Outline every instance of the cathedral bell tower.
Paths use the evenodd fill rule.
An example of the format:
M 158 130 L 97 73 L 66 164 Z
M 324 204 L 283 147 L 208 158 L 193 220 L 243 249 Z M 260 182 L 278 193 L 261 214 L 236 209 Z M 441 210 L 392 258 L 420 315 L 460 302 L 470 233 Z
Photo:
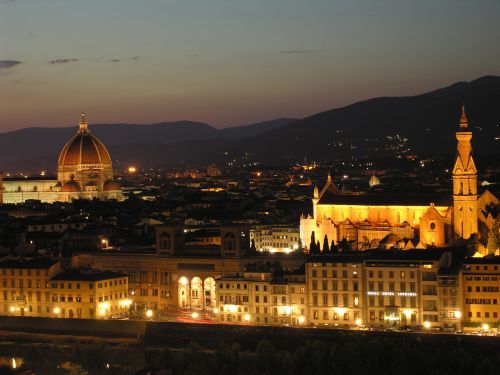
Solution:
M 453 227 L 455 239 L 468 239 L 473 234 L 478 232 L 478 223 L 477 182 L 477 170 L 472 155 L 472 150 L 471 143 L 472 133 L 469 128 L 464 106 L 462 105 L 460 124 L 460 129 L 456 132 L 457 146 L 457 153 L 452 174 L 453 184 Z

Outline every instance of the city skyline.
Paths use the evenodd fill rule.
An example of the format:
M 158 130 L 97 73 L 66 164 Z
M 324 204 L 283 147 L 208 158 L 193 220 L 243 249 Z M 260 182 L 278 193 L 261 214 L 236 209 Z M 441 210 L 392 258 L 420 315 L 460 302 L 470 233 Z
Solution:
M 500 4 L 494 1 L 403 4 L 389 1 L 373 4 L 316 1 L 313 6 L 287 1 L 241 3 L 211 2 L 149 2 L 148 6 L 135 2 L 74 2 L 17 0 L 1 2 L 0 91 L 4 104 L 0 109 L 0 132 L 35 126 L 70 126 L 67 119 L 82 111 L 92 113 L 92 123 L 114 122 L 149 123 L 187 119 L 209 123 L 218 128 L 241 125 L 283 117 L 301 118 L 312 114 L 376 96 L 413 95 L 458 81 L 472 80 L 484 75 L 499 74 L 500 52 L 494 46 L 499 34 L 495 16 L 500 10 Z

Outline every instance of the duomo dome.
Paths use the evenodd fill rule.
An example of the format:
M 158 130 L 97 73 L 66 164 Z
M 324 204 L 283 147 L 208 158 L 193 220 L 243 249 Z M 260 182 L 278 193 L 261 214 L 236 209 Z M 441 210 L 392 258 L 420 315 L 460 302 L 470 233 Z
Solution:
M 61 193 L 71 193 L 72 197 L 87 198 L 95 197 L 100 198 L 111 198 L 110 193 L 115 192 L 121 195 L 121 190 L 119 184 L 113 181 L 112 161 L 109 152 L 101 141 L 91 134 L 86 119 L 85 114 L 82 114 L 77 134 L 68 141 L 63 147 L 58 160 L 57 177 L 61 187 Z

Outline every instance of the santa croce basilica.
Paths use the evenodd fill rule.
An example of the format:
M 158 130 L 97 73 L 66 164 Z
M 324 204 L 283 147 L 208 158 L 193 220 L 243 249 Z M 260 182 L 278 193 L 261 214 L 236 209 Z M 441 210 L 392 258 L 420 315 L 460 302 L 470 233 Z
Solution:
M 91 134 L 85 115 L 82 113 L 77 134 L 64 145 L 59 155 L 56 178 L 47 177 L 3 178 L 3 203 L 20 203 L 30 200 L 38 200 L 49 203 L 56 202 L 68 202 L 74 199 L 110 199 L 123 200 L 124 198 L 119 184 L 113 180 L 113 171 L 111 157 L 104 144 Z
M 458 129 L 456 133 L 457 149 L 452 172 L 452 195 L 371 195 L 343 194 L 337 187 L 330 176 L 322 189 L 314 188 L 313 216 L 302 216 L 300 222 L 300 237 L 304 247 L 309 248 L 312 241 L 323 243 L 325 236 L 329 242 L 348 241 L 353 250 L 366 250 L 380 247 L 405 249 L 452 246 L 463 240 L 476 240 L 481 233 L 488 233 L 495 221 L 485 208 L 491 205 L 497 206 L 500 200 L 487 190 L 478 195 L 477 170 L 473 157 L 471 141 L 472 134 L 463 105 Z

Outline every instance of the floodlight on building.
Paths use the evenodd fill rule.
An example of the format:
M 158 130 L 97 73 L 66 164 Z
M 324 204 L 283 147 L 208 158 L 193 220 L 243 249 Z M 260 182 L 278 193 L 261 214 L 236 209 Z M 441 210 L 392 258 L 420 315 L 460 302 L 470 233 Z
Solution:
M 123 307 L 128 307 L 132 304 L 132 300 L 128 299 L 124 299 L 120 301 L 119 300 L 119 305 Z
M 358 318 L 358 319 L 355 320 L 355 323 L 357 326 L 361 326 L 362 324 L 362 320 Z
M 403 311 L 403 312 L 406 318 L 408 319 L 410 318 L 412 314 L 412 310 L 406 309 L 404 310 Z
M 56 307 L 53 309 L 53 313 L 57 315 L 60 314 L 61 310 L 59 307 Z
M 9 310 L 11 311 L 9 312 L 15 312 L 16 311 L 16 307 L 14 306 L 10 306 Z
M 244 320 L 248 322 L 249 322 L 251 318 L 250 314 L 245 314 L 244 316 Z
M 300 324 L 304 324 L 305 321 L 305 317 L 303 316 L 299 316 L 298 319 L 298 323 Z
M 424 324 L 424 328 L 429 329 L 431 327 L 431 323 L 428 321 L 424 321 L 423 326 Z
M 347 311 L 347 309 L 342 307 L 335 307 L 334 310 L 338 315 L 344 315 Z
M 149 309 L 147 309 L 146 312 L 146 317 L 151 318 L 153 317 L 153 310 Z
M 199 313 L 195 311 L 195 312 L 192 313 L 191 316 L 193 319 L 198 319 L 199 317 Z
M 286 315 L 290 315 L 293 311 L 293 307 L 291 306 L 282 306 L 281 309 L 282 313 Z

